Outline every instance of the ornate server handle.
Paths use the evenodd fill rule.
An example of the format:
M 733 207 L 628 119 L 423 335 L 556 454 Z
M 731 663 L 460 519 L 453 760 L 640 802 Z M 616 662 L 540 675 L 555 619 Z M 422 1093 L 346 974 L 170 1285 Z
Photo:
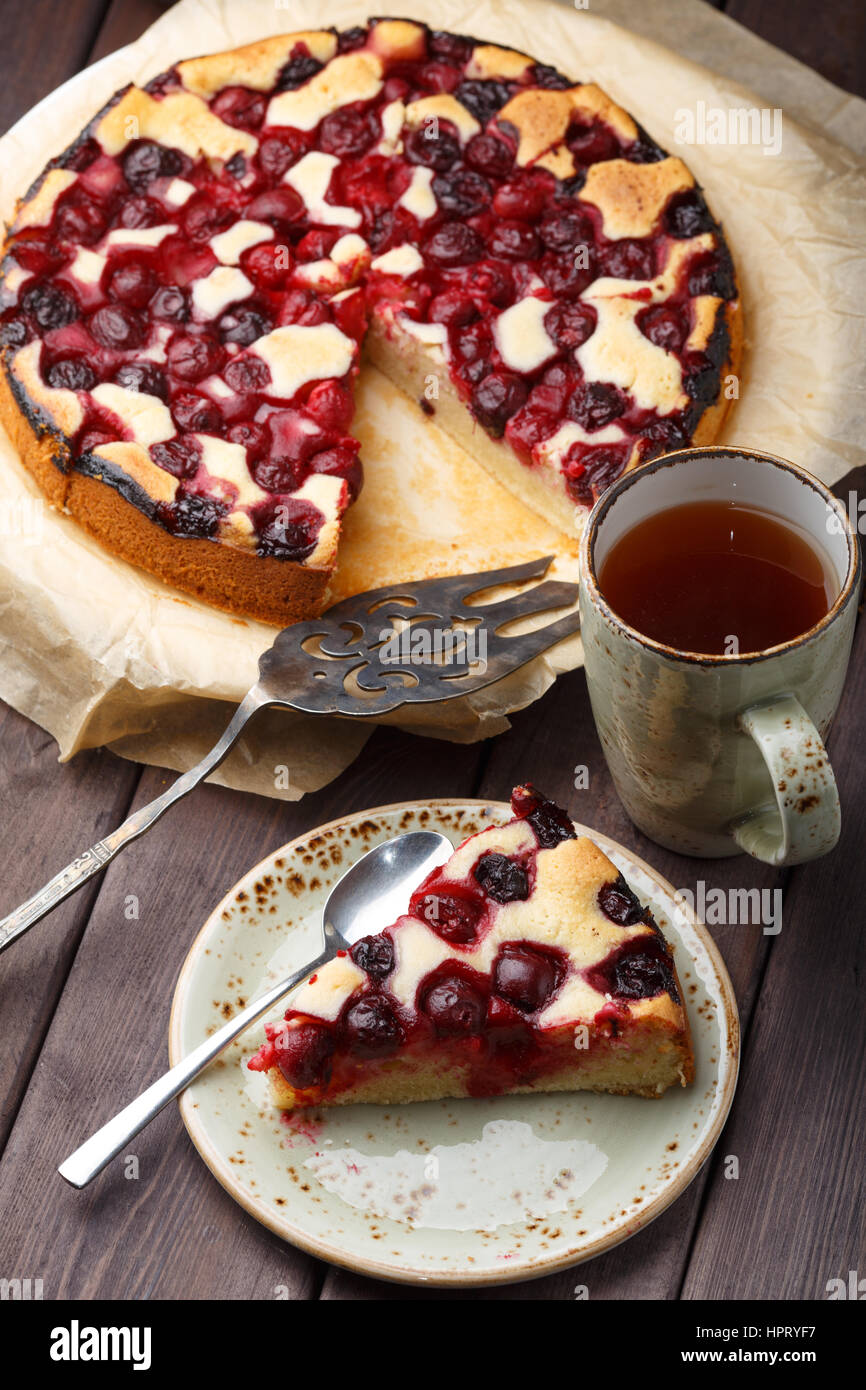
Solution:
M 258 710 L 271 702 L 258 686 L 254 686 L 240 704 L 220 740 L 198 764 L 177 779 L 165 793 L 137 811 L 119 827 L 76 858 L 37 893 L 0 922 L 0 952 L 105 867 L 125 846 L 148 830 L 169 807 L 186 795 L 224 760 L 250 719 Z

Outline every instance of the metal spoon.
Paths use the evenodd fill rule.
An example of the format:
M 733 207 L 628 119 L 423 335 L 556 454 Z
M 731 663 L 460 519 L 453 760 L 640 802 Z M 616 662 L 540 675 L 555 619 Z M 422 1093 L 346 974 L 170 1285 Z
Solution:
M 76 1188 L 83 1188 L 173 1099 L 179 1095 L 220 1053 L 312 972 L 368 934 L 376 933 L 406 910 L 410 894 L 434 867 L 442 865 L 454 850 L 448 838 L 434 831 L 413 831 L 390 840 L 370 850 L 343 875 L 331 891 L 322 913 L 323 946 L 319 954 L 266 991 L 138 1096 L 64 1161 L 58 1170 L 63 1178 Z

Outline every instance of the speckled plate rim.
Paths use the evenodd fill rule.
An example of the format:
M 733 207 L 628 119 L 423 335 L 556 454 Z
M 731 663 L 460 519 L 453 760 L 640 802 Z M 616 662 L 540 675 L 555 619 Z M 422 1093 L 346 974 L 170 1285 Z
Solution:
M 469 1269 L 432 1272 L 393 1264 L 372 1255 L 365 1259 L 350 1258 L 340 1246 L 316 1237 L 251 1199 L 231 1166 L 210 1136 L 206 1124 L 187 1091 L 179 1098 L 180 1115 L 195 1148 L 217 1181 L 252 1218 L 300 1250 L 354 1273 L 396 1283 L 436 1287 L 480 1287 L 528 1281 L 573 1268 L 623 1243 L 659 1217 L 691 1184 L 709 1157 L 724 1127 L 736 1090 L 740 1057 L 739 1015 L 732 983 L 721 955 L 708 929 L 666 879 L 630 849 L 591 827 L 574 820 L 575 831 L 594 840 L 600 848 L 624 855 L 651 879 L 664 898 L 672 897 L 705 950 L 718 988 L 724 1015 L 719 1014 L 719 1101 L 712 1121 L 673 1180 L 625 1227 L 620 1227 L 555 1257 L 531 1257 L 531 1263 L 510 1265 L 507 1271 L 481 1272 Z M 460 797 L 413 800 L 362 809 L 312 828 L 268 854 L 237 881 L 215 907 L 193 941 L 179 973 L 171 1006 L 168 1043 L 170 1065 L 181 1061 L 181 1017 L 186 994 L 211 930 L 238 894 L 270 868 L 274 859 L 292 855 L 313 838 L 363 821 L 397 813 L 466 807 L 512 815 L 508 802 Z

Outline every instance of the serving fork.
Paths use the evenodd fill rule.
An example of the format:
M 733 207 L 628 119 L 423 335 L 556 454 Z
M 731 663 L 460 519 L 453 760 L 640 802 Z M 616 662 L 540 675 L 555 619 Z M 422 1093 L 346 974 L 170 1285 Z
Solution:
M 163 814 L 219 766 L 241 736 L 249 721 L 262 709 L 276 706 L 309 714 L 374 719 L 405 705 L 438 702 L 472 694 L 508 676 L 560 641 L 580 630 L 576 584 L 543 579 L 554 557 L 548 556 L 522 564 L 464 575 L 385 586 L 339 602 L 317 618 L 299 621 L 283 629 L 259 660 L 259 677 L 239 705 L 221 738 L 205 757 L 150 803 L 134 812 L 116 829 L 88 848 L 33 896 L 0 922 L 0 952 L 107 866 L 122 849 L 150 829 Z M 506 630 L 517 622 L 562 608 L 571 610 L 557 619 L 516 634 Z M 485 591 L 505 586 L 522 586 L 518 591 L 480 603 Z

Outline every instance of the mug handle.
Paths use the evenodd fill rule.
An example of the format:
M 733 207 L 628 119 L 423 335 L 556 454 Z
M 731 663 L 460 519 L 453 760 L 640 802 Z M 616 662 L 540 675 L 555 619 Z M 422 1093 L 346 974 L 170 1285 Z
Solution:
M 794 695 L 787 694 L 739 713 L 737 726 L 754 740 L 768 768 L 775 792 L 776 805 L 757 808 L 732 825 L 732 833 L 739 847 L 759 860 L 775 866 L 795 865 L 824 855 L 836 845 L 841 831 L 841 812 L 836 782 L 825 745 L 809 716 Z

